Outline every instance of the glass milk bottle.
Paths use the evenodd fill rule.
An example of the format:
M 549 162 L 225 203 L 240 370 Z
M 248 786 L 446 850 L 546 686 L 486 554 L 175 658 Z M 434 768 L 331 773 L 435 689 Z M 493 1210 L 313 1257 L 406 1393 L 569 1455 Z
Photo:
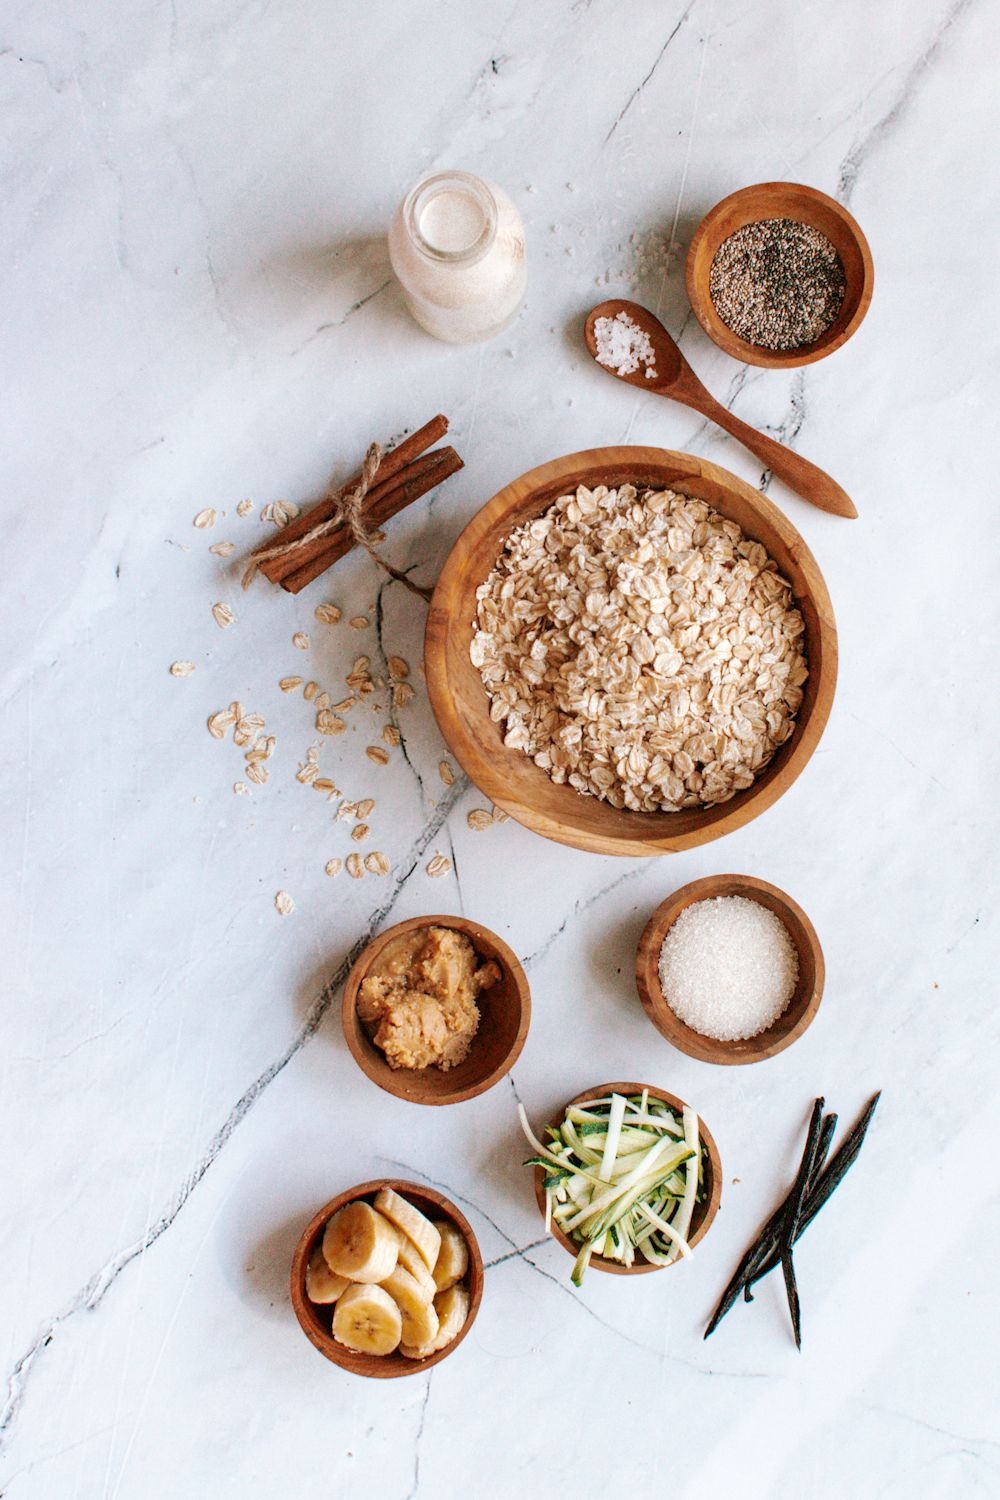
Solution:
M 390 258 L 414 319 L 430 334 L 449 343 L 468 343 L 492 337 L 511 321 L 522 304 L 527 282 L 523 223 L 515 205 L 502 189 L 467 172 L 439 172 L 418 183 L 400 204 L 392 220 L 388 238 Z

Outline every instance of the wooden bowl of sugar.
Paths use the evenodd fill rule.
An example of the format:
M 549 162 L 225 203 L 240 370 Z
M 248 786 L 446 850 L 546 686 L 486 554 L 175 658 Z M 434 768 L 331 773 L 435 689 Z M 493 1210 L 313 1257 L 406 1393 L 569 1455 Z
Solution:
M 815 1018 L 825 985 L 825 962 L 816 932 L 804 910 L 781 889 L 753 877 L 729 874 L 708 877 L 680 888 L 655 910 L 640 939 L 636 961 L 636 981 L 641 1002 L 654 1026 L 679 1050 L 703 1062 L 730 1065 L 753 1063 L 777 1055 L 800 1037 Z M 731 1033 L 740 1029 L 741 1017 L 772 1004 L 767 983 L 754 970 L 755 954 L 779 971 L 789 959 L 789 967 L 775 977 L 784 977 L 791 994 L 775 1019 L 751 1036 L 708 1035 L 690 1023 L 705 1014 L 713 1030 Z M 699 905 L 733 897 L 743 898 L 777 918 L 789 943 L 782 942 L 781 929 L 739 908 L 728 910 Z M 674 1002 L 686 1012 L 687 1020 L 669 1003 L 661 977 L 661 955 L 672 928 L 676 941 L 668 949 L 678 991 Z M 699 947 L 708 939 L 715 950 L 705 956 L 703 972 L 693 972 Z M 700 934 L 691 927 L 695 905 L 708 918 Z M 683 913 L 688 913 L 686 934 L 674 926 Z M 725 969 L 737 970 L 732 985 L 727 984 Z M 780 1004 L 780 988 L 774 996 L 774 1005 Z M 710 991 L 712 1000 L 701 998 Z

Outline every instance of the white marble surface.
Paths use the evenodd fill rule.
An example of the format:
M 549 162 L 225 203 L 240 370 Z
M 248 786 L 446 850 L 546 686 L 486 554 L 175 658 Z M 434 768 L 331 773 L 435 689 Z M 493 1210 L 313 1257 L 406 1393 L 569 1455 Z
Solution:
M 7 6 L 0 36 L 2 141 L 3 775 L 3 1383 L 1 1491 L 13 1500 L 376 1494 L 389 1500 L 596 1493 L 639 1484 L 682 1499 L 1000 1496 L 1000 1431 L 996 1422 L 998 1038 L 988 926 L 994 914 L 997 756 L 994 442 L 1000 313 L 995 264 L 998 9 L 979 3 L 656 3 L 366 4 L 34 0 Z M 600 283 L 656 304 L 712 390 L 838 476 L 862 512 L 848 525 L 772 488 L 821 560 L 838 612 L 843 668 L 832 720 L 809 770 L 774 810 L 723 843 L 648 864 L 580 855 L 509 825 L 469 832 L 475 789 L 438 783 L 439 739 L 423 692 L 401 719 L 407 749 L 383 772 L 364 759 L 362 728 L 324 754 L 349 795 L 378 795 L 373 842 L 393 858 L 390 880 L 328 881 L 323 861 L 352 847 L 328 808 L 291 776 L 312 735 L 309 709 L 275 685 L 295 669 L 336 685 L 356 649 L 419 657 L 422 608 L 357 558 L 297 601 L 261 587 L 246 596 L 208 543 L 262 537 L 237 501 L 307 500 L 368 441 L 445 410 L 467 470 L 391 530 L 391 554 L 429 580 L 464 521 L 505 480 L 556 453 L 629 439 L 701 452 L 757 482 L 753 460 L 681 409 L 614 385 L 585 359 L 578 326 Z M 536 1011 L 515 1084 L 536 1121 L 576 1090 L 611 1076 L 643 1076 L 693 1100 L 715 1131 L 726 1169 L 723 1211 L 693 1265 L 631 1284 L 594 1274 L 574 1293 L 562 1249 L 542 1242 L 508 1084 L 448 1112 L 410 1107 L 376 1091 L 351 1062 L 338 1026 L 339 984 L 355 945 L 391 920 L 443 907 L 499 929 L 528 963 Z M 386 1171 L 439 1183 L 468 1210 L 489 1265 L 482 1314 L 460 1354 L 426 1375 L 384 1384 L 353 1379 L 323 1362 L 298 1331 L 285 1297 L 287 1263 L 299 1226 L 329 1194 Z M 828 956 L 828 991 L 815 1026 L 791 1051 L 761 1067 L 720 1071 L 678 1055 L 647 1024 L 629 980 L 635 942 L 653 904 L 682 882 L 723 868 L 763 875 L 793 892 L 814 918 Z M 739 368 L 708 344 L 686 312 L 682 252 L 701 213 L 735 186 L 779 176 L 837 192 L 867 229 L 876 262 L 876 299 L 858 336 L 831 360 L 790 376 Z M 521 320 L 489 346 L 435 345 L 406 318 L 381 240 L 393 203 L 422 170 L 452 164 L 490 175 L 513 192 L 527 220 L 532 284 Z M 776 1284 L 702 1343 L 703 1322 L 742 1247 L 791 1169 L 811 1098 L 821 1090 L 847 1120 L 879 1084 L 885 1098 L 860 1166 L 798 1253 L 807 1344 L 795 1354 Z M 205 716 L 235 696 L 267 715 L 279 738 L 273 780 L 247 800 L 232 794 L 240 756 L 205 733 Z M 327 594 L 353 613 L 380 604 L 381 634 L 315 628 L 311 608 Z M 428 881 L 425 862 L 438 848 L 456 861 L 454 878 Z M 208 610 L 231 599 L 239 620 L 221 634 Z M 191 529 L 204 505 L 226 512 L 211 534 Z M 272 907 L 282 886 L 298 903 L 286 921 Z M 297 627 L 313 633 L 308 659 L 289 645 Z M 198 664 L 188 681 L 167 675 L 176 657 Z

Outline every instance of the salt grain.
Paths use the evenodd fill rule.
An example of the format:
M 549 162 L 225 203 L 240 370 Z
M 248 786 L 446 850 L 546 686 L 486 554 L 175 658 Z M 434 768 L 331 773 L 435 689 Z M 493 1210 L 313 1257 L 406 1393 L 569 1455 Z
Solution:
M 600 364 L 620 375 L 627 375 L 638 371 L 641 363 L 647 380 L 656 377 L 655 356 L 649 335 L 623 311 L 614 318 L 601 317 L 596 320 L 594 326 L 597 359 Z
M 798 978 L 798 956 L 784 925 L 774 911 L 739 895 L 699 901 L 684 909 L 669 929 L 660 951 L 659 976 L 664 996 L 676 1016 L 702 1035 L 732 1042 L 757 1036 L 775 1022 L 789 1006 Z

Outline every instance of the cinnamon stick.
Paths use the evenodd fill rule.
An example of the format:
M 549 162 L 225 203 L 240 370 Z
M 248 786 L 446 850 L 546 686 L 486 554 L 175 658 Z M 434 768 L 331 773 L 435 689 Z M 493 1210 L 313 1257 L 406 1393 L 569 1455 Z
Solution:
M 387 521 L 463 467 L 463 462 L 453 448 L 445 447 L 421 458 L 386 483 L 373 488 L 366 497 L 361 510 L 362 519 L 369 530 L 378 529 Z M 282 588 L 295 595 L 355 546 L 354 537 L 345 525 L 321 538 L 308 549 L 310 560 L 302 561 L 307 551 L 295 557 L 295 569 L 277 580 Z
M 448 431 L 448 420 L 439 413 L 427 423 L 384 454 L 377 470 L 372 490 L 366 500 L 366 506 L 375 488 L 395 477 L 443 436 Z M 295 518 L 281 531 L 281 542 L 292 543 L 335 512 L 336 500 L 332 497 L 327 497 L 306 513 Z M 260 565 L 260 571 L 273 583 L 281 582 L 285 576 L 303 566 L 312 554 L 303 552 L 292 555 L 267 559 Z M 343 488 L 346 492 L 355 487 L 360 478 L 360 473 L 352 477 Z M 269 541 L 256 551 L 265 551 L 274 541 Z M 330 538 L 322 538 L 321 542 L 327 542 Z

